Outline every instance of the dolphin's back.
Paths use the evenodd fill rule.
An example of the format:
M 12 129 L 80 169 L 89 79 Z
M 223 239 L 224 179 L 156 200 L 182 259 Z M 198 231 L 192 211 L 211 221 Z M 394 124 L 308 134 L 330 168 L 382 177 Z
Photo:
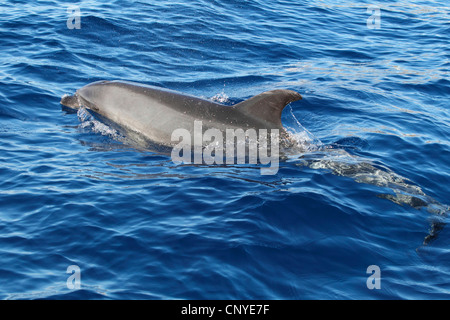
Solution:
M 276 90 L 263 93 L 233 106 L 226 106 L 210 101 L 163 88 L 123 81 L 98 81 L 83 87 L 76 92 L 77 102 L 128 129 L 138 132 L 154 142 L 166 145 L 172 145 L 171 137 L 174 130 L 183 128 L 193 132 L 194 128 L 194 121 L 202 121 L 203 131 L 212 128 L 221 130 L 241 128 L 245 130 L 250 128 L 259 129 L 282 129 L 281 118 L 281 113 L 286 104 L 302 98 L 298 93 L 287 90 Z M 73 97 L 68 97 L 60 102 L 73 108 L 74 104 Z M 70 105 L 64 103 L 65 101 L 70 102 Z

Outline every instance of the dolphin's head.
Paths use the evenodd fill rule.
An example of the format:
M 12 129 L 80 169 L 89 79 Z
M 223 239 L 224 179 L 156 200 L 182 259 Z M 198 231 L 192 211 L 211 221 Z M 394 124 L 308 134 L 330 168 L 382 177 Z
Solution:
M 60 103 L 61 104 L 65 106 L 70 108 L 77 109 L 80 107 L 80 103 L 79 103 L 77 94 L 71 95 L 66 94 L 62 96 Z
M 111 81 L 98 81 L 87 85 L 77 90 L 76 94 L 81 104 L 94 111 L 100 111 L 99 106 L 101 106 L 108 96 L 108 88 L 107 84 Z
M 97 111 L 99 110 L 98 105 L 100 105 L 100 101 L 107 96 L 107 89 L 105 85 L 111 82 L 109 81 L 98 81 L 85 86 L 76 91 L 75 95 L 70 95 L 66 94 L 62 97 L 60 103 L 65 106 L 72 108 L 77 109 L 82 105 L 92 110 Z

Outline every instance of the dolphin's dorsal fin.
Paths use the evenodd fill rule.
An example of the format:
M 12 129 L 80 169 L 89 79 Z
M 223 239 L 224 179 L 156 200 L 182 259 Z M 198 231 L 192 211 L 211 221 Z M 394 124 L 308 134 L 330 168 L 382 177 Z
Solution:
M 275 90 L 264 92 L 233 106 L 240 111 L 253 118 L 263 120 L 281 127 L 281 114 L 285 106 L 292 102 L 302 99 L 301 95 L 295 91 L 278 89 L 280 90 Z

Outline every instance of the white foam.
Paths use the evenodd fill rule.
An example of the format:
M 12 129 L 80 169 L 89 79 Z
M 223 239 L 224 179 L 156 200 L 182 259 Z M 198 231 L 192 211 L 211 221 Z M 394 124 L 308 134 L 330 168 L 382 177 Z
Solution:
M 94 118 L 85 107 L 80 107 L 77 112 L 77 115 L 81 123 L 79 128 L 87 128 L 91 129 L 95 133 L 99 133 L 105 136 L 108 136 L 119 141 L 121 136 L 118 131 L 99 121 Z
M 222 92 L 217 94 L 212 97 L 211 98 L 210 100 L 221 103 L 225 103 L 229 102 L 229 99 L 228 94 L 227 96 L 223 90 Z

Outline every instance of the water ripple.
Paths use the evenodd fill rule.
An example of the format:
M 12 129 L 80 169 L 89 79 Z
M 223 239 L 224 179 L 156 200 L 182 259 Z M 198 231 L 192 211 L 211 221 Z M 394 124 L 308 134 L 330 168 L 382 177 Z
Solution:
M 0 70 L 0 271 L 2 299 L 387 299 L 448 299 L 449 232 L 447 216 L 428 212 L 421 205 L 438 212 L 448 204 L 450 137 L 448 102 L 450 90 L 448 48 L 450 7 L 443 1 L 420 1 L 380 3 L 381 29 L 369 29 L 366 3 L 318 1 L 306 3 L 278 0 L 270 3 L 258 0 L 154 2 L 138 1 L 80 2 L 81 29 L 67 29 L 68 4 L 49 0 L 40 2 L 18 1 L 2 3 L 0 34 L 1 59 Z M 70 94 L 86 83 L 103 79 L 122 79 L 161 86 L 231 105 L 267 90 L 278 88 L 298 90 L 304 98 L 285 109 L 282 120 L 299 142 L 313 146 L 306 153 L 290 150 L 275 176 L 260 176 L 260 167 L 249 165 L 215 166 L 174 164 L 168 155 L 144 149 L 106 123 L 81 110 L 77 114 L 58 105 L 62 95 Z M 369 290 L 366 286 L 368 265 L 378 265 L 382 273 L 382 290 Z M 81 267 L 81 290 L 70 290 L 66 284 L 70 264 Z M 426 235 L 434 236 L 427 246 L 421 246 Z

